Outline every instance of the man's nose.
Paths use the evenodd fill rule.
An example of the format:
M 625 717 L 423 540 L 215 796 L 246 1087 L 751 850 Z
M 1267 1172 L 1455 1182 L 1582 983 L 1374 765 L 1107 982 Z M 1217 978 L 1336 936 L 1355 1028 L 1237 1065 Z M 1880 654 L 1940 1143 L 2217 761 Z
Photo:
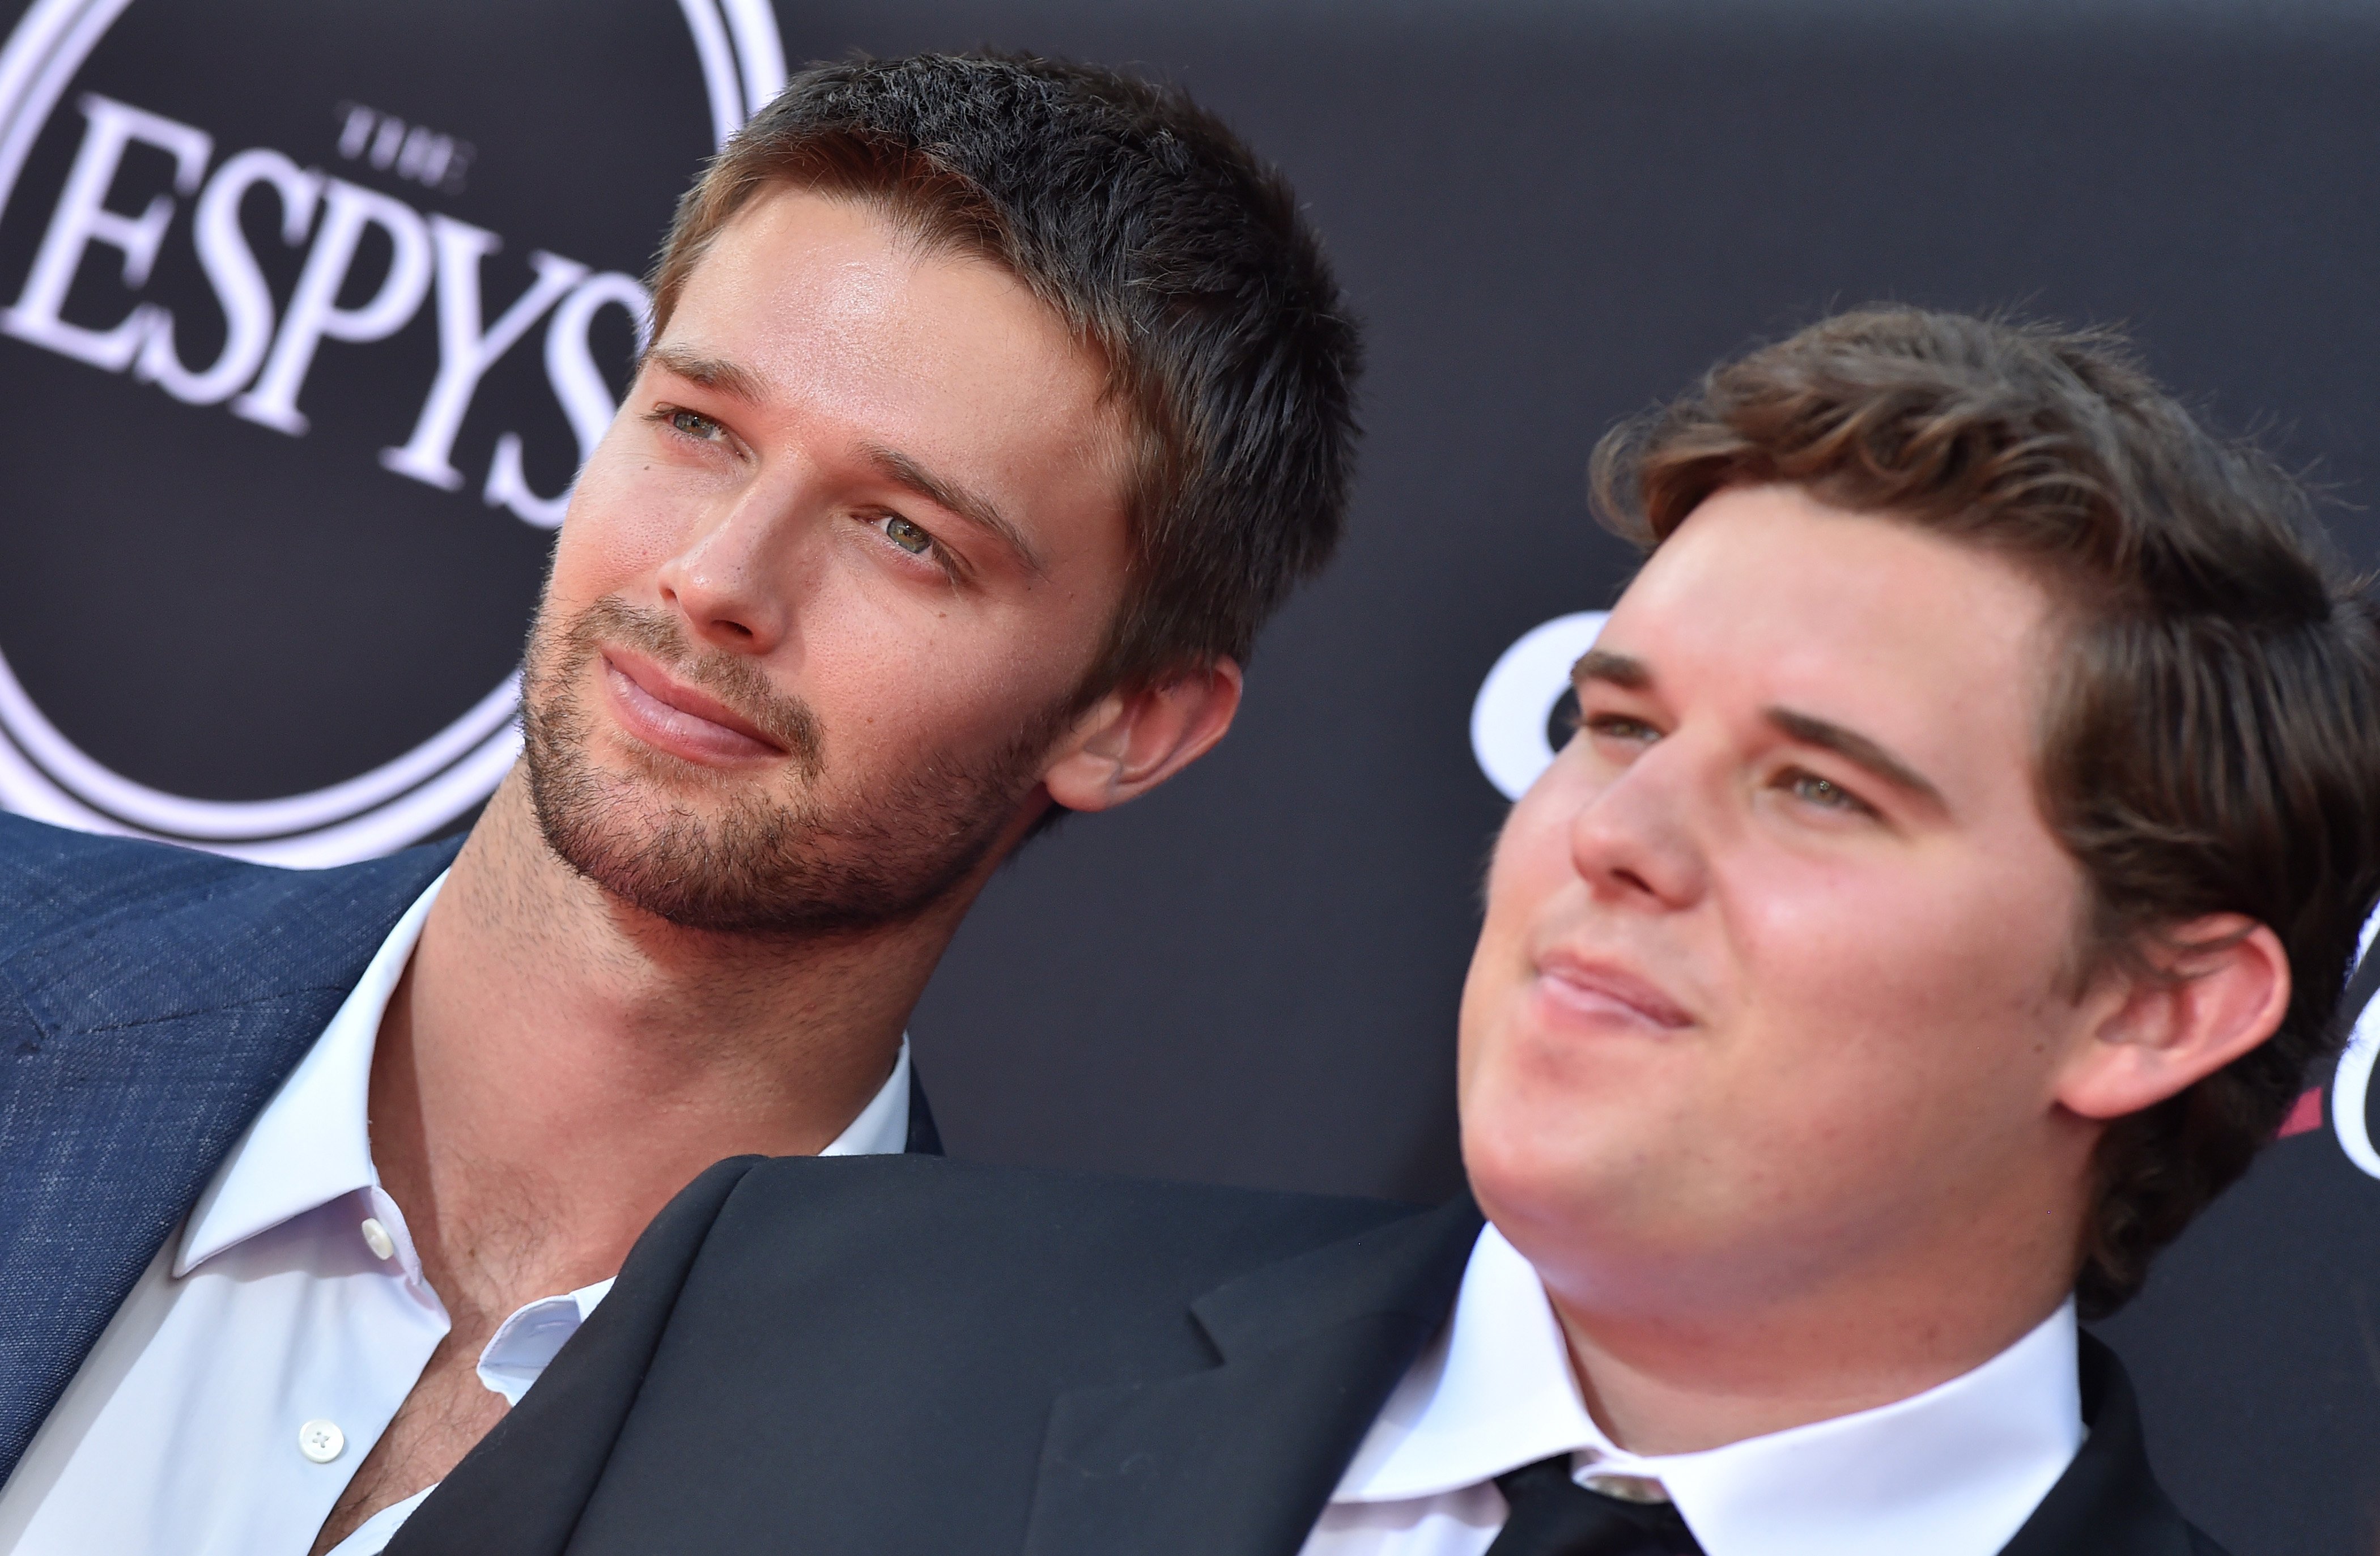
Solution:
M 679 611 L 703 645 L 739 653 L 766 654 L 782 643 L 792 627 L 795 589 L 801 567 L 800 550 L 807 542 L 800 521 L 801 482 L 790 474 L 783 479 L 747 484 L 723 506 L 709 515 L 660 569 L 657 581 L 662 603 Z
M 1608 783 L 1585 796 L 1572 819 L 1569 838 L 1574 868 L 1598 900 L 1671 911 L 1693 905 L 1704 892 L 1707 878 L 1706 807 L 1695 752 L 1674 737 L 1652 745 Z

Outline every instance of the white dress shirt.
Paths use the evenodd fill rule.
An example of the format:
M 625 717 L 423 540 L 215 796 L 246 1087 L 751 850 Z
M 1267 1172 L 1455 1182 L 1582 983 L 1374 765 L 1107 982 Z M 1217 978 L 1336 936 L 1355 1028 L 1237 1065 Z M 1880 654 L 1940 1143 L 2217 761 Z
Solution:
M 1708 1556 L 1989 1556 L 2004 1548 L 2065 1469 L 2082 1442 L 2075 1313 L 2070 1303 L 1982 1367 L 1920 1394 L 1880 1407 L 1697 1453 L 1641 1456 L 1615 1447 L 1586 1413 L 1558 1320 L 1534 1270 L 1491 1224 L 1475 1246 L 1451 1320 L 1387 1401 L 1305 1547 L 1303 1556 L 1481 1556 L 1507 1517 L 1495 1476 L 1569 1452 L 1578 1483 L 1642 1500 L 1667 1494 Z
M 139 1280 L 0 1492 L 0 1552 L 31 1556 L 302 1556 L 451 1327 L 443 1305 L 426 1282 L 402 1212 L 382 1190 L 371 1158 L 367 1108 L 371 1058 L 382 1018 L 444 877 L 439 877 L 400 919 L 343 1005 L 216 1172 L 188 1217 Z M 526 1305 L 504 1320 L 480 1354 L 481 1383 L 516 1404 L 610 1287 L 610 1281 Z M 825 1154 L 899 1152 L 906 1142 L 910 1057 L 905 1038 L 891 1078 Z M 374 1556 L 421 1498 L 387 1507 L 339 1545 L 333 1556 Z

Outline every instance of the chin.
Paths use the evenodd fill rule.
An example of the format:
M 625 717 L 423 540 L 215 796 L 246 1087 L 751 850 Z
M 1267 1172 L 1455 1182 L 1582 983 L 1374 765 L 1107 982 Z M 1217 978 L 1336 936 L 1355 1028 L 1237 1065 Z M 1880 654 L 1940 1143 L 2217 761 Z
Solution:
M 1613 1131 L 1586 1108 L 1565 1106 L 1565 1100 L 1523 1087 L 1484 1092 L 1463 1108 L 1463 1153 L 1467 1175 L 1483 1206 L 1494 1202 L 1528 1217 L 1576 1199 L 1584 1187 L 1603 1176 L 1613 1147 Z
M 1465 1169 L 1476 1197 L 1501 1223 L 1506 1217 L 1543 1226 L 1599 1226 L 1615 1234 L 1642 1216 L 1663 1219 L 1663 1208 L 1647 1200 L 1659 1196 L 1666 1167 L 1684 1144 L 1673 1110 L 1658 1104 L 1643 1076 L 1581 1077 L 1576 1067 L 1490 1062 L 1479 1067 L 1462 1101 L 1462 1145 Z

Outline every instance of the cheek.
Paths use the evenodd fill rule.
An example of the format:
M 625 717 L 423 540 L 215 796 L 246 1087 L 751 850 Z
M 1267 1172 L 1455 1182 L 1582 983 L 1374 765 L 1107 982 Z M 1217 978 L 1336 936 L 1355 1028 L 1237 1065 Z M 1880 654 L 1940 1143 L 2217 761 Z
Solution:
M 1855 1117 L 1863 1129 L 1890 1131 L 1887 1114 L 1920 1130 L 1942 1127 L 1947 1112 L 1980 1117 L 1993 1094 L 2030 1107 L 2047 1030 L 2060 1008 L 2054 987 L 2070 918 L 2070 899 L 2012 872 L 1997 869 L 1863 871 L 1814 875 L 1802 866 L 1791 882 L 1737 879 L 1724 888 L 1727 900 L 1744 906 L 1730 914 L 1742 1010 L 1764 1036 L 1745 1048 L 1759 1056 L 1750 1088 L 1802 1097 L 1803 1106 L 1777 1114 L 1836 1130 Z
M 1022 652 L 994 624 L 956 611 L 920 618 L 912 611 L 891 608 L 864 584 L 831 574 L 802 601 L 798 659 L 780 679 L 810 704 L 823 723 L 830 749 L 842 743 L 849 770 L 862 776 L 911 774 L 942 762 L 966 763 L 997 753 L 1071 692 L 1081 671 L 1072 658 L 1034 643 L 1034 652 Z
M 1485 916 L 1463 991 L 1459 1029 L 1458 1076 L 1460 1096 L 1467 1102 L 1482 1064 L 1508 1064 L 1511 1055 L 1498 1053 L 1511 1037 L 1533 978 L 1533 938 L 1559 906 L 1564 891 L 1585 889 L 1571 862 L 1568 823 L 1581 799 L 1562 764 L 1557 763 L 1515 806 L 1499 837 L 1485 884 Z
M 674 555 L 689 529 L 699 500 L 669 470 L 624 450 L 620 432 L 615 429 L 584 467 L 574 487 L 567 517 L 558 534 L 554 564 L 554 593 L 582 602 L 616 591 L 652 576 Z
M 1568 886 L 1582 885 L 1571 858 L 1569 822 L 1582 801 L 1570 774 L 1558 763 L 1515 804 L 1497 839 L 1486 883 L 1484 922 L 1480 946 L 1483 954 L 1494 946 L 1507 975 L 1525 970 L 1529 937 L 1549 909 L 1549 900 Z

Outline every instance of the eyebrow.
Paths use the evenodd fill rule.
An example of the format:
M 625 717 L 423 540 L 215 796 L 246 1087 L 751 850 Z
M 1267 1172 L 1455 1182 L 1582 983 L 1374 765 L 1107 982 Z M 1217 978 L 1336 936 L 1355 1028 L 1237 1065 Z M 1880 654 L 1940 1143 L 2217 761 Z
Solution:
M 863 444 L 860 454 L 880 478 L 938 504 L 988 533 L 1012 553 L 1032 576 L 1047 579 L 1048 565 L 1023 530 L 990 499 L 929 471 L 914 458 L 888 446 Z M 673 346 L 656 346 L 648 351 L 645 360 L 680 378 L 756 407 L 764 404 L 768 396 L 757 374 L 727 359 L 706 357 Z
M 1628 690 L 1648 689 L 1653 680 L 1650 667 L 1643 661 L 1633 656 L 1599 649 L 1589 649 L 1573 665 L 1572 675 L 1573 685 L 1597 680 Z
M 861 445 L 861 454 L 883 480 L 933 502 L 990 535 L 1012 553 L 1026 569 L 1036 577 L 1047 579 L 1047 565 L 1020 527 L 1003 514 L 989 498 L 939 477 L 900 451 L 873 444 Z
M 700 356 L 677 346 L 655 346 L 646 352 L 645 361 L 689 382 L 756 407 L 766 399 L 759 376 L 734 361 Z
M 1789 709 L 1772 706 L 1764 711 L 1770 723 L 1791 739 L 1835 753 L 1875 776 L 1935 808 L 1947 811 L 1947 801 L 1935 784 L 1877 741 L 1831 722 Z M 1634 692 L 1649 689 L 1654 682 L 1651 667 L 1635 656 L 1592 648 L 1576 662 L 1572 672 L 1573 685 L 1597 681 Z
M 1913 768 L 1871 738 L 1825 720 L 1780 707 L 1770 707 L 1764 711 L 1770 723 L 1797 742 L 1828 750 L 1937 809 L 1947 810 L 1947 804 L 1938 789 Z

